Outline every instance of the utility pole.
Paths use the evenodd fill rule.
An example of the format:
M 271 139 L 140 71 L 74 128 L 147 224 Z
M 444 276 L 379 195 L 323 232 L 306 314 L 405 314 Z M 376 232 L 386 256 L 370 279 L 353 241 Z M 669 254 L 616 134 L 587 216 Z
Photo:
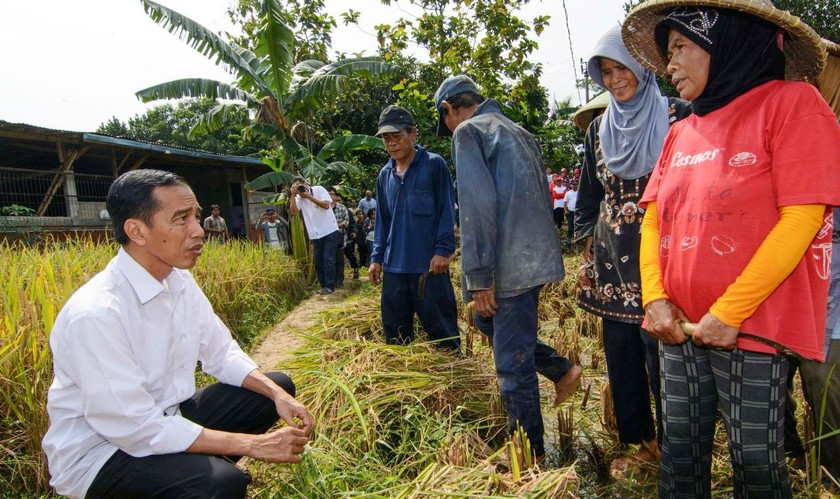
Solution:
M 589 102 L 590 98 L 589 97 L 589 81 L 588 66 L 581 57 L 580 61 L 581 69 L 582 74 L 584 78 L 586 102 L 582 103 L 584 105 Z

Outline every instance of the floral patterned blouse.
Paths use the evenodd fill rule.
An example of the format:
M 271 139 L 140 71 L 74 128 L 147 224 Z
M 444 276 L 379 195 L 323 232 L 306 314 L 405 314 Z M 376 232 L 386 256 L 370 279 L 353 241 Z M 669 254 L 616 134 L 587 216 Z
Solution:
M 644 317 L 641 301 L 641 283 L 639 267 L 639 251 L 644 210 L 637 205 L 649 181 L 650 174 L 637 179 L 627 180 L 615 176 L 607 169 L 603 158 L 598 131 L 601 121 L 600 115 L 590 124 L 586 135 L 584 164 L 582 169 L 575 215 L 575 235 L 577 241 L 593 236 L 592 250 L 595 256 L 588 265 L 583 264 L 578 275 L 578 303 L 584 310 L 604 318 L 620 322 L 640 324 Z M 671 97 L 669 118 L 670 124 L 690 114 L 690 108 L 687 102 Z

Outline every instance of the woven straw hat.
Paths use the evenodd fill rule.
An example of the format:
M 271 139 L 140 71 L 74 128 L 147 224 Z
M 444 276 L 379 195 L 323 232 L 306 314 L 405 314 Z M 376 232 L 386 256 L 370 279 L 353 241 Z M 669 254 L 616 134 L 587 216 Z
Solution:
M 682 7 L 699 7 L 722 8 L 743 12 L 771 22 L 784 30 L 787 36 L 784 42 L 784 50 L 786 66 L 786 79 L 811 81 L 820 74 L 826 62 L 826 45 L 821 42 L 821 38 L 813 29 L 798 18 L 786 11 L 775 8 L 770 0 L 649 0 L 634 8 L 623 23 L 622 35 L 625 45 L 630 53 L 645 66 L 660 75 L 667 76 L 667 60 L 658 48 L 654 36 L 654 28 L 667 14 L 671 9 Z
M 581 130 L 586 132 L 590 124 L 594 119 L 597 111 L 603 111 L 610 103 L 609 92 L 603 92 L 593 98 L 586 104 L 576 111 L 572 117 L 573 123 Z
M 840 57 L 840 45 L 824 38 L 822 41 L 824 46 L 825 46 L 828 53 L 836 57 Z

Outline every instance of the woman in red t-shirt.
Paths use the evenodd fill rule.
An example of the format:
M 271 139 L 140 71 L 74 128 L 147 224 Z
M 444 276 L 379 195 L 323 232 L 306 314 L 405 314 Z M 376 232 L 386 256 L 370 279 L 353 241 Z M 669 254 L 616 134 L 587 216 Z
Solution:
M 825 52 L 815 32 L 787 13 L 774 8 L 767 0 L 697 0 L 697 6 L 687 6 L 684 0 L 651 0 L 637 7 L 625 21 L 623 35 L 628 48 L 644 64 L 670 76 L 682 98 L 690 100 L 695 114 L 672 126 L 641 203 L 648 207 L 642 228 L 640 267 L 647 330 L 661 341 L 663 419 L 664 433 L 660 474 L 660 497 L 710 497 L 710 462 L 718 405 L 722 410 L 729 438 L 736 497 L 791 497 L 783 444 L 784 401 L 788 364 L 785 352 L 820 360 L 824 356 L 825 315 L 830 265 L 831 206 L 840 204 L 840 172 L 835 163 L 840 154 L 840 129 L 830 109 L 813 86 L 792 80 L 814 79 L 825 62 Z

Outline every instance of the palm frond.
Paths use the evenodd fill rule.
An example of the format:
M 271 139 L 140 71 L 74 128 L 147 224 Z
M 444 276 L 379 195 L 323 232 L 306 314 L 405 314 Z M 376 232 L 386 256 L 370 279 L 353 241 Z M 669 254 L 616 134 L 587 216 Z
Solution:
M 376 148 L 384 150 L 384 145 L 381 139 L 372 136 L 361 134 L 350 134 L 332 140 L 325 145 L 318 153 L 319 158 L 326 160 L 336 154 L 361 149 L 372 149 Z
M 227 123 L 235 121 L 242 121 L 243 113 L 247 113 L 247 108 L 239 104 L 218 104 L 217 106 L 200 116 L 197 122 L 189 131 L 189 138 L 193 139 L 200 135 L 211 133 L 224 127 Z
M 327 164 L 327 172 L 328 172 L 336 176 L 338 176 L 349 173 L 360 173 L 360 168 L 356 165 L 348 162 L 342 161 L 335 161 Z
M 193 20 L 169 8 L 150 0 L 141 0 L 145 11 L 150 18 L 160 26 L 184 41 L 194 49 L 206 57 L 215 58 L 217 64 L 222 63 L 224 68 L 237 74 L 246 74 L 255 85 L 266 94 L 270 93 L 259 75 L 255 73 L 251 65 L 253 59 L 242 56 L 244 49 L 235 50 L 232 45 L 224 41 L 220 36 Z
M 247 49 L 239 46 L 235 44 L 231 44 L 231 48 L 237 55 L 240 59 L 246 63 L 251 70 L 248 72 L 239 72 L 236 82 L 238 87 L 252 93 L 264 93 L 266 88 L 271 87 L 264 80 L 262 75 L 266 70 L 262 65 L 259 58 L 254 53 Z M 259 75 L 259 80 L 255 80 L 252 75 Z
M 243 137 L 247 140 L 251 140 L 255 136 L 260 136 L 270 138 L 275 138 L 282 135 L 282 130 L 276 125 L 265 123 L 255 123 L 248 126 L 243 129 Z
M 262 22 L 258 34 L 254 51 L 256 55 L 263 63 L 262 78 L 267 85 L 274 90 L 274 94 L 280 99 L 288 93 L 292 75 L 292 69 L 294 62 L 294 32 L 284 20 L 282 6 L 279 0 L 265 0 L 262 5 L 260 15 Z
M 361 76 L 365 77 L 392 73 L 397 67 L 378 57 L 361 57 L 343 60 L 318 66 L 316 61 L 305 61 L 295 67 L 296 78 L 292 83 L 291 92 L 285 101 L 286 110 L 294 107 L 295 103 L 312 99 L 318 102 L 325 102 L 338 96 L 347 89 L 352 78 Z
M 298 164 L 303 176 L 308 179 L 312 179 L 312 181 L 316 182 L 320 181 L 328 170 L 329 166 L 327 162 L 315 156 L 310 156 L 307 161 Z
M 259 103 L 254 96 L 228 84 L 209 79 L 195 78 L 185 78 L 155 85 L 134 93 L 141 101 L 146 102 L 162 99 L 196 98 L 203 97 L 213 99 L 239 100 L 254 105 Z
M 282 171 L 273 171 L 263 175 L 244 185 L 245 189 L 250 192 L 256 191 L 276 189 L 288 184 L 292 182 L 294 175 L 288 172 Z

